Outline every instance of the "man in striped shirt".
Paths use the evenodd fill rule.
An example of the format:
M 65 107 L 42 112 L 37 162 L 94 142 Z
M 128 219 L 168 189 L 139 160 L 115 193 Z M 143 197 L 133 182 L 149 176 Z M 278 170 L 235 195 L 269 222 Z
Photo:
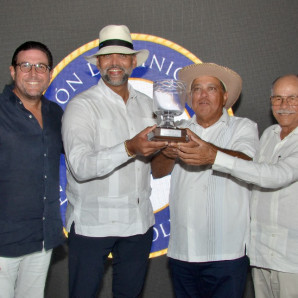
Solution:
M 182 149 L 191 148 L 197 144 L 191 140 L 187 144 L 172 143 L 153 160 L 158 165 L 152 173 L 154 177 L 161 177 L 171 172 L 170 204 L 171 232 L 168 253 L 176 297 L 222 297 L 237 298 L 242 297 L 246 280 L 246 275 L 249 263 L 246 254 L 246 249 L 249 239 L 249 200 L 250 192 L 247 184 L 236 180 L 228 175 L 223 175 L 213 172 L 210 166 L 188 165 L 189 159 L 184 159 Z M 230 155 L 249 160 L 254 157 L 258 144 L 258 136 L 257 125 L 248 119 L 229 116 L 227 111 L 236 101 L 241 93 L 242 81 L 239 75 L 230 69 L 211 63 L 203 63 L 188 66 L 179 71 L 179 78 L 187 83 L 189 94 L 189 104 L 194 112 L 194 116 L 188 120 L 183 120 L 177 125 L 188 129 L 188 134 L 192 131 L 201 138 L 213 144 L 220 150 Z

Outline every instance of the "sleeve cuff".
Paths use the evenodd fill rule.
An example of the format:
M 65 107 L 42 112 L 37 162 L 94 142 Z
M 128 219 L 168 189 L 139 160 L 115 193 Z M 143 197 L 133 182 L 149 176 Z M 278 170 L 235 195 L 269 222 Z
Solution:
M 226 173 L 230 173 L 233 170 L 235 162 L 237 158 L 229 155 L 220 151 L 217 151 L 217 153 L 212 169 L 222 171 Z

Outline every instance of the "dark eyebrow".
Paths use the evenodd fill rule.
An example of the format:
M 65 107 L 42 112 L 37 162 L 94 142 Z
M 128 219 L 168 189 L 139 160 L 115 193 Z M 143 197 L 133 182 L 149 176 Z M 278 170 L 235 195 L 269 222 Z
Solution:
M 225 91 L 224 87 L 221 82 L 221 84 L 214 83 L 210 83 L 209 82 L 208 87 L 212 86 L 210 87 L 219 87 L 223 88 L 224 92 Z M 191 85 L 191 89 L 195 87 L 202 86 L 202 84 L 198 83 Z

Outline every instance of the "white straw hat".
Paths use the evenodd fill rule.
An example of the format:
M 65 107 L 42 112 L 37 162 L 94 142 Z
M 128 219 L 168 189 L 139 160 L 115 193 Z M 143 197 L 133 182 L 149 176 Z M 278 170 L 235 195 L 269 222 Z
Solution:
M 145 49 L 137 51 L 133 49 L 133 44 L 130 32 L 127 26 L 123 25 L 108 25 L 102 29 L 99 33 L 99 50 L 93 55 L 85 57 L 86 60 L 92 64 L 97 65 L 97 56 L 101 55 L 117 53 L 120 54 L 136 54 L 137 60 L 137 66 L 141 65 L 145 62 L 149 55 L 149 51 Z
M 201 63 L 199 64 L 193 64 L 185 67 L 180 70 L 178 74 L 179 79 L 185 82 L 187 86 L 187 89 L 190 93 L 191 89 L 191 85 L 194 80 L 200 76 L 210 76 L 215 77 L 221 81 L 225 87 L 225 88 L 228 93 L 228 98 L 224 108 L 229 109 L 236 102 L 240 95 L 242 88 L 242 80 L 239 74 L 229 68 L 212 63 Z

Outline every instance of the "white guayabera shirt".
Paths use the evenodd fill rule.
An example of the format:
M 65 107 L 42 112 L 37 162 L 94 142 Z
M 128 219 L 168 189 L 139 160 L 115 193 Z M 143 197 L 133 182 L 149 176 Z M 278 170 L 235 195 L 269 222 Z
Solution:
M 249 241 L 249 205 L 250 191 L 248 185 L 228 175 L 213 171 L 211 166 L 190 166 L 182 163 L 176 163 L 171 177 L 170 202 L 171 231 L 168 256 L 179 260 L 193 262 L 202 262 L 235 259 L 244 256 L 246 247 Z M 208 128 L 204 128 L 197 123 L 195 115 L 191 120 L 182 120 L 181 126 L 188 127 L 204 140 L 212 143 L 219 147 L 242 152 L 251 157 L 255 155 L 259 143 L 257 125 L 249 119 L 236 117 L 230 117 L 224 108 L 223 114 L 217 122 Z
M 260 141 L 260 150 L 256 157 L 256 163 L 236 159 L 219 152 L 212 169 L 232 174 L 234 176 L 249 182 L 255 184 L 251 200 L 251 245 L 249 251 L 250 263 L 254 266 L 266 268 L 289 273 L 298 273 L 298 127 L 282 140 L 280 138 L 281 129 L 279 125 L 274 125 L 265 130 Z
M 68 202 L 66 217 L 67 230 L 69 231 L 72 223 L 75 222 L 75 230 L 77 234 L 94 237 L 115 236 L 129 236 L 144 233 L 154 224 L 154 215 L 149 197 L 151 193 L 150 178 L 151 167 L 148 158 L 143 157 L 129 158 L 125 150 L 124 141 L 133 137 L 145 128 L 154 124 L 152 105 L 152 99 L 145 95 L 135 90 L 129 85 L 129 98 L 126 105 L 121 97 L 108 88 L 101 79 L 96 85 L 74 97 L 68 104 L 63 117 L 62 126 L 62 134 L 67 162 L 67 178 L 68 182 L 66 191 Z

